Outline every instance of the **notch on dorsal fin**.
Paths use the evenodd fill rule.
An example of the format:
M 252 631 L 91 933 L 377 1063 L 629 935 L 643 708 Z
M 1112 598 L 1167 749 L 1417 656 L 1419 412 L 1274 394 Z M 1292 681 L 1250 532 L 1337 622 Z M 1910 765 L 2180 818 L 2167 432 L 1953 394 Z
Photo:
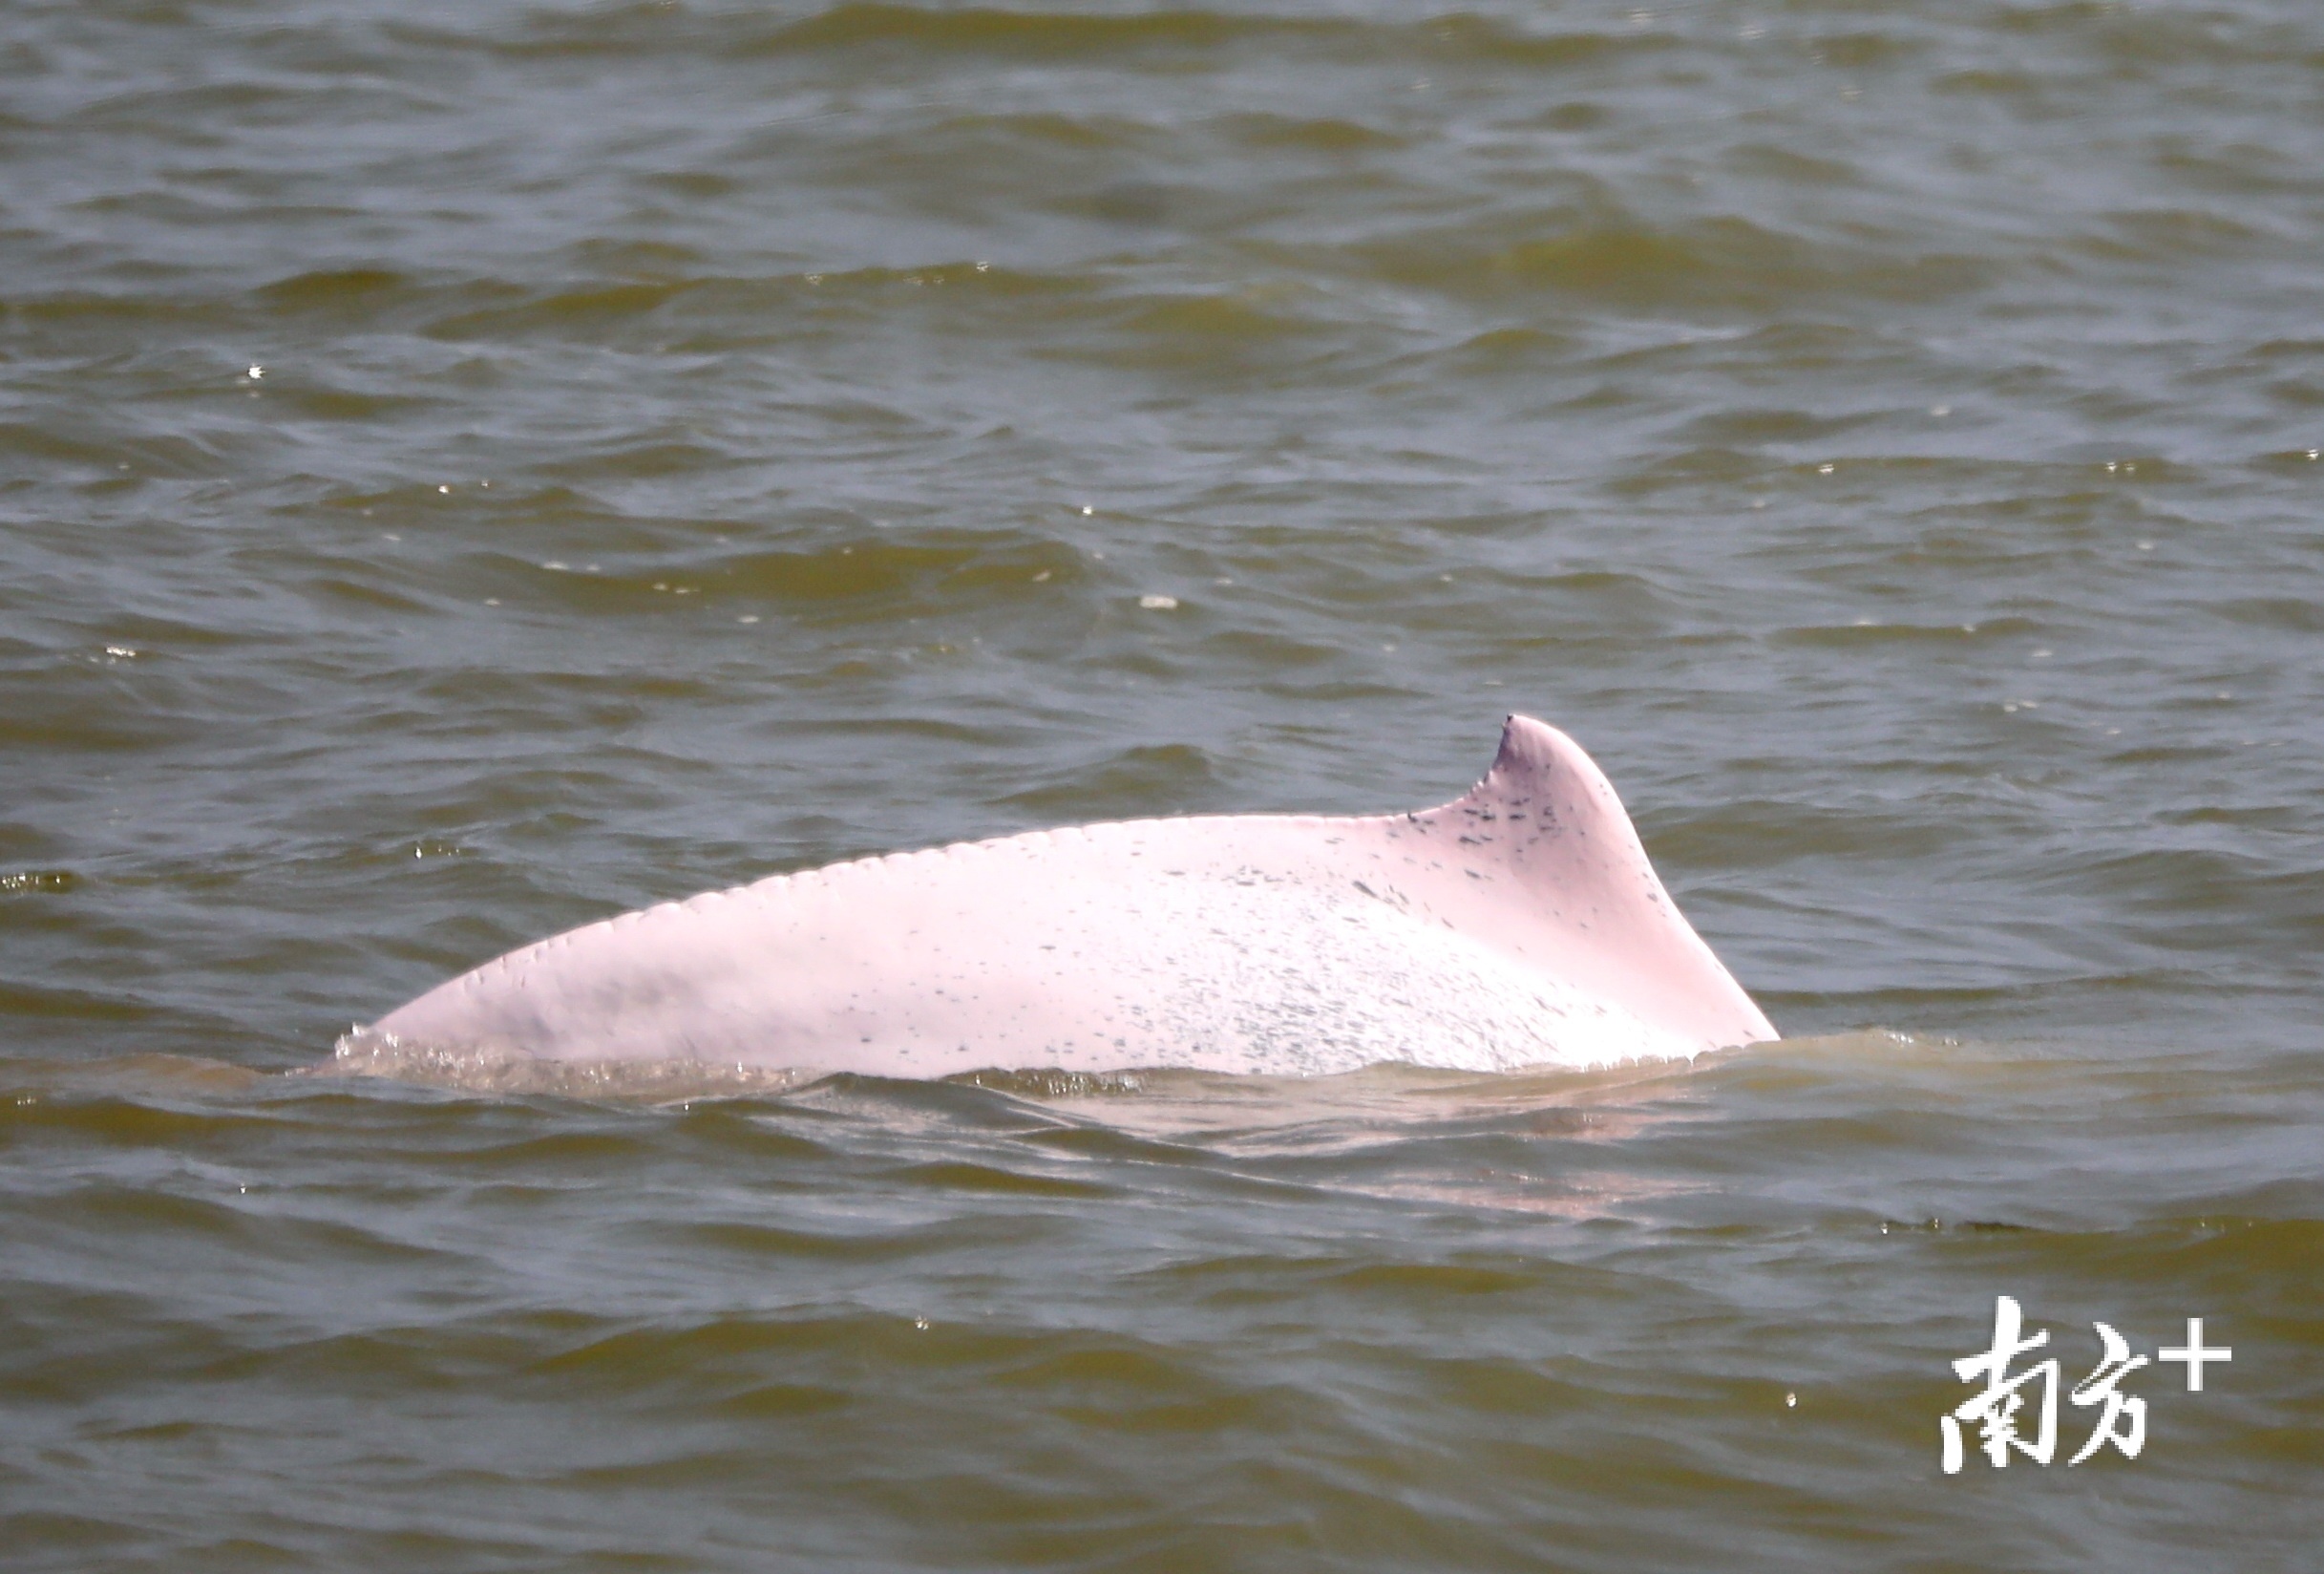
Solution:
M 1577 841 L 1594 842 L 1600 858 L 1626 855 L 1643 864 L 1646 859 L 1630 819 L 1609 779 L 1574 739 L 1533 717 L 1514 713 L 1507 716 L 1496 757 L 1484 777 L 1468 793 L 1423 817 L 1449 823 L 1464 820 L 1495 827 L 1494 841 L 1507 841 L 1511 852 L 1553 834 Z

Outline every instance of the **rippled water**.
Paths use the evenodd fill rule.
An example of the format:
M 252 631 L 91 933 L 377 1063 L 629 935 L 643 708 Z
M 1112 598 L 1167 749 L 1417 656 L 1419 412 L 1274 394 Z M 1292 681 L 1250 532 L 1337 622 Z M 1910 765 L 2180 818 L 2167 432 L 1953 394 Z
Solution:
M 16 3 L 0 17 L 0 1563 L 43 1568 L 2298 1568 L 2313 1561 L 2324 1408 L 2323 733 L 2324 14 L 2288 0 L 2186 3 L 1136 8 Z M 1199 810 L 1379 811 L 1444 800 L 1475 778 L 1511 708 L 1565 727 L 1606 766 L 1693 921 L 1791 1039 L 1683 1069 L 1487 1079 L 1381 1070 L 1316 1084 L 1187 1075 L 466 1086 L 307 1075 L 344 1029 L 503 948 L 622 908 L 851 855 L 1072 821 Z M 2007 1293 L 2080 1379 L 2103 1319 L 2150 1357 L 2200 1315 L 2231 1365 L 2138 1371 L 2148 1445 L 2067 1468 L 2093 1413 L 2065 1403 L 2057 1462 L 1940 1472 L 1937 1427 Z

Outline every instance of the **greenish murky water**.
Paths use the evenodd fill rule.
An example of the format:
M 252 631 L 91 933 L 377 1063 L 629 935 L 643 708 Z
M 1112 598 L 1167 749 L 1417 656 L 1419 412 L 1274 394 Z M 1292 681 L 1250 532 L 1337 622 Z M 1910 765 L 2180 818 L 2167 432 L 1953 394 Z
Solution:
M 14 4 L 0 11 L 0 1565 L 42 1569 L 2302 1569 L 2324 1530 L 2324 13 L 2296 3 L 1079 7 L 243 3 Z M 1193 1075 L 458 1086 L 309 1074 L 340 1032 L 500 949 L 623 908 L 848 856 L 1064 822 L 1186 811 L 1410 809 L 1467 787 L 1510 709 L 1566 728 L 1608 769 L 1680 904 L 1790 1038 L 1683 1068 L 1484 1079 L 1385 1068 L 1322 1083 Z M 1942 1472 L 1938 1431 L 2007 1294 L 2062 1363 L 2056 1458 Z M 2100 1414 L 2064 1393 L 2100 1360 L 2099 1320 L 2140 1353 L 2145 1447 L 2068 1465 Z M 2187 1318 L 2235 1353 L 2188 1392 Z

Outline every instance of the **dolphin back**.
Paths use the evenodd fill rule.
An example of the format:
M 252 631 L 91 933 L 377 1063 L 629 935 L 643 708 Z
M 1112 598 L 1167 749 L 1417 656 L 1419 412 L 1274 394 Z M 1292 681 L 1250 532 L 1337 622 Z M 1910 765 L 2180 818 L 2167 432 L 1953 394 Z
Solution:
M 342 1042 L 474 1054 L 581 1061 L 684 1062 L 925 1077 L 993 1067 L 1092 1072 L 1160 1067 L 1308 1075 L 1389 1061 L 1479 1071 L 1688 1057 L 1706 1049 L 1774 1037 L 1774 1029 L 1675 907 L 1608 780 L 1574 740 L 1531 717 L 1510 717 L 1492 769 L 1471 792 L 1435 810 L 1373 817 L 1197 817 L 1091 825 L 852 861 L 626 914 L 516 950 L 430 991 Z

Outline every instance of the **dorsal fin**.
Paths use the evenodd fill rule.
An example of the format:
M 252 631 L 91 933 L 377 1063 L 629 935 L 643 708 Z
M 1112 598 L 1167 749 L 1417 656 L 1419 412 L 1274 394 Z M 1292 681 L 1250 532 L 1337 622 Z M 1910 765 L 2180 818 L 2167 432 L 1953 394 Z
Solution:
M 1517 924 L 1559 932 L 1595 952 L 1608 988 L 1640 1016 L 1720 1044 L 1776 1037 L 1775 1031 L 1679 910 L 1658 878 L 1613 785 L 1592 758 L 1570 736 L 1531 716 L 1509 715 L 1495 760 L 1484 778 L 1466 796 L 1415 818 L 1432 829 L 1454 834 L 1467 855 L 1516 887 Z

